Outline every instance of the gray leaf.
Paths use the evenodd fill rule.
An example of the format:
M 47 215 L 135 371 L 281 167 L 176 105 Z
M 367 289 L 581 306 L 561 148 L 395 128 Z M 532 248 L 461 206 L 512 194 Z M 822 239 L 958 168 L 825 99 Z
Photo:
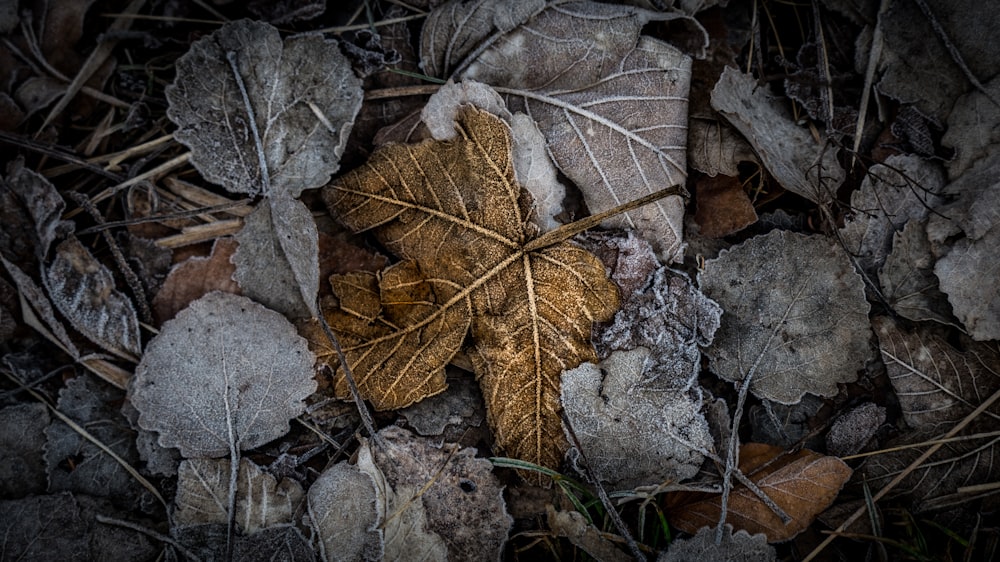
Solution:
M 934 273 L 934 260 L 930 243 L 925 232 L 926 221 L 909 220 L 901 232 L 895 232 L 892 243 L 892 249 L 879 273 L 879 278 L 885 299 L 897 313 L 906 318 L 916 321 L 933 320 L 944 324 L 957 325 L 953 319 L 947 297 L 940 291 L 938 280 Z
M 318 234 L 315 222 L 307 207 L 298 200 L 283 196 L 263 200 L 247 219 L 243 229 L 235 236 L 240 245 L 231 260 L 236 266 L 234 277 L 245 295 L 291 318 L 318 316 L 315 302 L 319 284 Z
M 854 381 L 871 354 L 868 314 L 870 306 L 865 299 L 863 282 L 842 250 L 824 238 L 781 231 L 773 231 L 720 253 L 718 258 L 708 261 L 698 278 L 702 291 L 725 310 L 714 344 L 706 349 L 712 371 L 724 379 L 736 382 L 751 376 L 750 390 L 759 397 L 786 404 L 797 403 L 806 392 L 822 396 L 835 396 L 838 383 Z
M 89 251 L 73 236 L 58 244 L 52 263 L 43 272 L 43 281 L 54 304 L 76 330 L 107 351 L 135 362 L 141 353 L 141 343 L 136 313 L 130 300 L 115 288 L 115 283 L 111 272 L 93 257 Z
M 174 319 L 163 324 L 159 335 L 150 342 L 132 381 L 131 398 L 140 415 L 138 422 L 142 428 L 160 433 L 160 445 L 179 448 L 185 457 L 221 457 L 229 454 L 232 445 L 238 450 L 251 449 L 283 435 L 289 431 L 288 420 L 304 411 L 304 399 L 316 389 L 313 373 L 314 358 L 306 343 L 284 317 L 246 298 L 226 293 L 212 292 L 193 303 Z
M 721 544 L 716 543 L 716 529 L 704 526 L 692 538 L 680 539 L 671 542 L 669 549 L 661 553 L 656 562 L 683 562 L 701 560 L 725 560 L 729 562 L 771 562 L 777 559 L 776 549 L 768 544 L 765 534 L 750 535 L 747 531 L 741 530 L 734 533 L 732 525 L 727 524 L 723 531 Z
M 380 560 L 383 555 L 383 540 L 379 514 L 376 508 L 376 493 L 372 478 L 354 466 L 341 462 L 325 470 L 308 490 L 309 515 L 312 526 L 319 538 L 319 546 L 322 558 L 326 562 L 337 560 Z
M 335 41 L 328 40 L 318 33 L 294 36 L 282 41 L 277 29 L 266 23 L 241 20 L 226 25 L 211 35 L 194 43 L 187 54 L 177 60 L 177 79 L 165 92 L 169 102 L 168 117 L 179 126 L 174 137 L 192 149 L 192 162 L 207 179 L 237 193 L 260 194 L 268 182 L 273 190 L 263 195 L 281 194 L 296 197 L 302 190 L 322 186 L 336 170 L 353 122 L 362 102 L 361 82 L 352 72 L 348 61 L 340 52 Z M 269 178 L 262 178 L 261 160 L 247 108 L 228 58 L 233 54 L 253 112 Z
M 785 105 L 785 100 L 770 93 L 768 87 L 760 87 L 754 77 L 727 66 L 711 94 L 711 104 L 741 132 L 759 156 L 764 166 L 784 188 L 819 204 L 832 201 L 838 188 L 845 179 L 845 172 L 838 163 L 834 146 L 819 146 L 807 129 L 796 124 Z
M 5 186 L 9 187 L 18 197 L 31 218 L 37 238 L 36 255 L 40 258 L 46 256 L 51 243 L 58 237 L 65 235 L 72 228 L 72 224 L 60 219 L 65 208 L 65 203 L 52 184 L 43 176 L 25 168 L 22 156 L 8 163 Z

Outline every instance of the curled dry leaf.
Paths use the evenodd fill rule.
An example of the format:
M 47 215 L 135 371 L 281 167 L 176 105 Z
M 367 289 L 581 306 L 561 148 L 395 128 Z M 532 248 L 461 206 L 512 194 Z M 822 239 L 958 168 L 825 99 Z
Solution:
M 842 250 L 824 238 L 781 231 L 774 231 L 719 253 L 719 257 L 708 261 L 698 278 L 702 291 L 726 310 L 713 344 L 706 349 L 712 371 L 727 380 L 737 382 L 751 376 L 750 389 L 756 396 L 785 404 L 797 403 L 806 392 L 822 396 L 834 396 L 837 392 L 837 383 L 854 381 L 871 354 L 868 312 L 870 307 L 865 298 L 863 282 Z
M 727 66 L 711 94 L 712 107 L 728 119 L 746 138 L 759 156 L 762 163 L 784 188 L 817 203 L 832 202 L 838 188 L 845 179 L 845 173 L 838 163 L 834 146 L 819 146 L 807 129 L 796 124 L 790 113 L 785 107 L 785 101 L 771 94 L 766 87 L 759 87 L 756 78 Z
M 713 441 L 707 422 L 700 412 L 701 400 L 682 389 L 653 389 L 641 385 L 647 361 L 652 360 L 647 349 L 640 348 L 613 353 L 598 366 L 587 362 L 562 374 L 562 401 L 566 417 L 582 449 L 584 461 L 576 447 L 568 453 L 576 466 L 586 461 L 595 477 L 617 489 L 624 489 L 689 479 L 696 475 L 703 460 L 702 452 L 713 448 Z
M 332 213 L 356 231 L 372 229 L 383 244 L 403 260 L 378 276 L 355 274 L 331 278 L 339 304 L 326 308 L 327 320 L 341 338 L 361 394 L 379 409 L 401 408 L 444 389 L 444 369 L 471 329 L 473 365 L 486 400 L 488 420 L 501 449 L 514 456 L 546 466 L 557 467 L 566 448 L 559 418 L 559 373 L 584 361 L 597 360 L 589 339 L 592 323 L 608 319 L 618 305 L 616 287 L 606 279 L 603 265 L 591 254 L 568 242 L 545 245 L 534 244 L 538 229 L 530 222 L 530 197 L 517 185 L 512 167 L 510 132 L 501 120 L 482 110 L 467 107 L 460 115 L 458 140 L 425 142 L 415 145 L 391 145 L 378 150 L 366 165 L 324 189 L 323 196 Z M 347 383 L 338 375 L 337 394 L 348 396 Z M 325 345 L 325 338 L 314 338 L 314 344 Z
M 900 232 L 896 232 L 893 238 L 892 249 L 879 272 L 879 279 L 885 299 L 899 315 L 914 321 L 932 320 L 944 324 L 957 325 L 951 313 L 951 308 L 946 296 L 941 292 L 938 280 L 934 273 L 934 259 L 931 245 L 926 233 L 927 220 L 921 221 L 909 220 Z
M 304 411 L 304 399 L 316 389 L 313 373 L 314 358 L 306 343 L 284 317 L 244 297 L 214 291 L 200 299 L 162 326 L 160 333 L 150 342 L 131 382 L 131 401 L 139 413 L 138 423 L 144 429 L 159 432 L 161 446 L 179 448 L 185 457 L 222 457 L 234 450 L 251 449 L 283 435 L 289 430 L 288 420 Z
M 558 168 L 579 186 L 591 211 L 600 212 L 672 185 L 683 184 L 686 175 L 687 103 L 692 59 L 669 44 L 639 34 L 644 24 L 684 16 L 596 2 L 576 1 L 490 4 L 452 1 L 430 14 L 422 35 L 421 56 L 425 69 L 439 76 L 475 80 L 492 85 L 508 97 L 512 110 L 522 111 L 536 121 Z M 676 195 L 607 222 L 609 226 L 629 226 L 640 230 L 666 261 L 680 261 L 683 250 L 682 236 L 683 200 Z M 514 65 L 508 64 L 513 58 L 524 62 Z
M 380 524 L 376 492 L 372 478 L 354 466 L 342 461 L 323 471 L 309 489 L 308 494 L 309 521 L 319 538 L 318 545 L 323 561 L 344 560 L 381 560 L 384 554 L 383 533 Z
M 841 460 L 804 449 L 787 455 L 782 448 L 765 444 L 749 443 L 741 446 L 739 468 L 792 519 L 787 525 L 746 487 L 738 486 L 733 489 L 729 497 L 726 521 L 735 528 L 753 535 L 763 532 L 770 543 L 782 542 L 792 538 L 811 524 L 818 514 L 830 506 L 852 474 L 852 470 Z M 714 495 L 706 499 L 674 506 L 668 516 L 670 523 L 685 532 L 695 534 L 702 526 L 716 526 L 721 514 L 721 495 Z
M 51 245 L 56 239 L 63 236 L 72 229 L 72 224 L 61 219 L 65 207 L 65 203 L 53 185 L 44 176 L 24 167 L 23 157 L 18 157 L 7 165 L 5 181 L 0 181 L 0 190 L 2 194 L 4 226 L 0 230 L 3 234 L 0 239 L 10 244 L 5 246 L 5 252 L 19 253 L 33 250 L 36 257 L 41 259 L 46 256 Z M 23 236 L 29 236 L 33 232 L 36 240 L 29 244 L 18 244 L 14 241 Z M 32 225 L 28 228 L 16 228 L 29 217 Z M 16 195 L 16 201 L 8 200 L 9 195 Z M 6 216 L 8 212 L 15 213 L 22 216 Z
M 131 301 L 115 288 L 114 278 L 109 270 L 102 264 L 74 237 L 69 237 L 57 246 L 52 263 L 44 270 L 43 280 L 52 301 L 75 329 L 107 351 L 131 361 L 137 361 L 141 351 L 141 342 L 137 317 Z
M 282 40 L 277 29 L 266 23 L 242 20 L 225 25 L 214 33 L 192 44 L 189 52 L 176 61 L 177 79 L 165 92 L 168 102 L 167 116 L 179 126 L 173 137 L 192 148 L 191 160 L 205 178 L 235 193 L 298 196 L 302 190 L 325 184 L 338 167 L 350 129 L 362 101 L 361 84 L 335 42 L 317 33 L 298 35 Z M 237 69 L 247 92 L 244 99 L 232 65 Z M 247 113 L 252 107 L 254 120 Z

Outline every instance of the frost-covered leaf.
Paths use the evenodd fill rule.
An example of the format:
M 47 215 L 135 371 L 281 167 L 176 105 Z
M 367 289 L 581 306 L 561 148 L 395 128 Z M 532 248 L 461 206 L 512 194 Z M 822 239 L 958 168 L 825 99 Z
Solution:
M 339 166 L 339 160 L 362 99 L 361 84 L 335 42 L 318 33 L 298 35 L 282 40 L 277 29 L 266 23 L 241 20 L 226 25 L 214 33 L 193 43 L 188 53 L 176 61 L 177 79 L 166 91 L 169 118 L 179 126 L 173 137 L 192 148 L 192 162 L 206 179 L 236 193 L 297 196 L 303 189 L 316 188 L 326 183 Z M 236 66 L 247 93 L 245 101 L 232 66 Z M 253 122 L 248 114 L 247 102 L 253 110 Z
M 567 445 L 560 426 L 558 376 L 564 370 L 596 357 L 589 337 L 593 323 L 609 319 L 618 304 L 617 292 L 597 258 L 572 243 L 538 244 L 538 228 L 530 222 L 530 196 L 517 184 L 512 167 L 510 131 L 500 118 L 467 104 L 460 113 L 460 138 L 452 141 L 429 140 L 415 145 L 389 145 L 376 152 L 366 165 L 325 188 L 322 196 L 333 214 L 355 231 L 371 229 L 381 242 L 401 259 L 378 276 L 356 273 L 332 278 L 336 300 L 324 309 L 328 323 L 341 337 L 361 394 L 379 409 L 401 408 L 444 390 L 444 369 L 471 333 L 473 346 L 469 354 L 486 401 L 488 418 L 499 448 L 513 456 L 551 467 L 557 466 Z M 341 373 L 336 376 L 336 395 L 349 397 L 349 389 Z M 327 348 L 325 338 L 315 338 L 313 343 Z
M 838 383 L 854 381 L 871 354 L 868 314 L 870 306 L 865 299 L 863 282 L 842 250 L 825 238 L 782 231 L 773 231 L 723 251 L 716 259 L 707 261 L 698 278 L 702 291 L 725 311 L 713 344 L 706 349 L 712 371 L 729 381 L 741 381 L 751 375 L 750 390 L 759 397 L 786 404 L 798 402 L 806 392 L 826 397 L 836 395 Z
M 564 412 L 579 442 L 585 461 L 580 458 L 580 451 L 573 447 L 569 454 L 575 465 L 586 461 L 593 474 L 616 489 L 623 489 L 689 479 L 696 475 L 703 460 L 701 451 L 712 450 L 713 440 L 706 421 L 700 412 L 701 400 L 680 389 L 651 389 L 641 384 L 647 362 L 655 361 L 644 348 L 614 352 L 598 366 L 588 362 L 563 373 L 561 389 Z
M 876 86 L 880 92 L 904 103 L 912 103 L 923 113 L 939 122 L 944 122 L 957 98 L 971 87 L 966 77 L 934 30 L 931 23 L 916 3 L 908 0 L 891 0 L 886 12 L 879 17 L 879 26 L 884 37 L 884 45 L 877 69 L 882 75 Z M 928 3 L 935 17 L 973 75 L 982 79 L 996 76 L 1000 70 L 1000 61 L 992 54 L 1000 51 L 1000 37 L 992 31 L 1000 26 L 1000 12 L 975 0 L 954 0 L 947 2 Z
M 23 157 L 18 157 L 7 164 L 6 177 L 0 180 L 0 190 L 16 195 L 18 205 L 13 201 L 6 201 L 8 194 L 4 193 L 4 214 L 26 212 L 19 220 L 4 216 L 5 228 L 0 228 L 10 237 L 29 236 L 33 233 L 35 238 L 29 248 L 19 248 L 10 240 L 10 245 L 6 245 L 5 251 L 20 252 L 34 251 L 36 257 L 40 259 L 45 257 L 51 244 L 58 238 L 64 235 L 72 228 L 72 224 L 61 219 L 62 214 L 65 209 L 65 203 L 49 180 L 43 176 L 24 167 Z M 18 230 L 22 232 L 12 232 L 19 227 L 18 223 L 30 219 L 31 228 Z
M 54 420 L 46 430 L 45 456 L 50 492 L 68 491 L 106 498 L 127 509 L 136 509 L 145 501 L 149 501 L 149 493 L 114 459 L 62 421 Z M 132 466 L 137 465 L 138 455 L 134 441 L 136 436 L 118 409 L 118 403 L 122 398 L 121 391 L 95 379 L 88 374 L 82 374 L 68 382 L 59 392 L 58 409 L 90 433 Z
M 741 530 L 734 533 L 732 525 L 726 524 L 723 530 L 721 543 L 716 544 L 716 530 L 712 527 L 703 527 L 690 539 L 678 539 L 671 542 L 668 550 L 661 553 L 656 562 L 686 562 L 716 560 L 731 562 L 771 562 L 777 560 L 777 554 L 774 548 L 767 543 L 767 537 L 763 534 L 750 535 L 747 531 Z
M 0 256 L 0 260 L 14 281 L 22 297 L 22 313 L 27 324 L 42 332 L 47 332 L 53 335 L 50 339 L 58 343 L 66 353 L 75 359 L 80 358 L 80 352 L 72 341 L 61 321 L 56 318 L 54 309 L 50 300 L 32 278 L 15 265 Z
M 787 525 L 752 492 L 744 486 L 735 486 L 729 497 L 726 522 L 751 534 L 765 533 L 768 542 L 782 542 L 793 537 L 812 524 L 813 520 L 835 500 L 841 489 L 853 472 L 842 460 L 803 449 L 794 453 L 786 453 L 781 447 L 752 443 L 741 446 L 739 467 L 754 483 L 792 518 Z M 713 526 L 718 523 L 721 510 L 721 495 L 714 495 L 709 498 L 675 508 L 668 516 L 671 524 L 688 533 L 695 534 L 702 526 Z
M 838 188 L 846 177 L 836 157 L 837 150 L 831 146 L 818 145 L 807 128 L 798 125 L 787 108 L 785 100 L 773 95 L 767 87 L 759 87 L 756 78 L 727 66 L 711 94 L 712 107 L 722 114 L 744 135 L 760 158 L 763 165 L 775 178 L 781 186 L 816 203 L 832 202 Z
M 709 345 L 720 324 L 721 308 L 697 289 L 684 275 L 663 266 L 650 275 L 642 292 L 638 292 L 624 302 L 611 323 L 599 329 L 594 341 L 600 356 L 606 356 L 613 351 L 634 349 L 638 347 L 647 348 L 650 356 L 644 368 L 631 383 L 658 390 L 687 390 L 694 384 L 700 370 L 700 348 Z
M 472 428 L 480 426 L 485 419 L 485 409 L 482 396 L 474 380 L 463 373 L 463 376 L 448 377 L 448 388 L 443 392 L 398 411 L 416 431 L 419 435 L 430 436 L 441 436 L 445 441 L 456 442 Z
M 57 308 L 76 330 L 107 351 L 124 358 L 135 361 L 141 353 L 141 342 L 136 314 L 131 301 L 117 289 L 111 272 L 102 264 L 74 237 L 69 237 L 57 246 L 51 264 L 44 270 L 43 281 L 50 297 Z
M 376 505 L 376 491 L 371 477 L 345 462 L 341 462 L 323 471 L 308 490 L 308 507 L 311 524 L 319 538 L 319 548 L 322 559 L 327 562 L 335 560 L 380 560 L 383 555 L 383 531 L 379 526 L 380 520 Z
M 877 317 L 873 321 L 888 375 L 898 397 L 904 418 L 909 426 L 916 429 L 940 429 L 950 423 L 959 421 L 1000 388 L 1000 353 L 995 345 L 975 342 L 963 338 L 964 351 L 957 350 L 929 327 L 920 325 L 912 332 L 905 331 L 894 321 L 885 317 Z M 1000 416 L 994 410 L 982 414 L 997 420 Z
M 886 409 L 870 401 L 845 412 L 834 421 L 826 437 L 827 451 L 832 455 L 842 457 L 856 454 L 863 449 L 886 419 Z
M 727 123 L 711 118 L 692 116 L 689 123 L 688 150 L 688 160 L 689 166 L 710 176 L 722 175 L 729 176 L 739 176 L 738 166 L 739 162 L 757 162 L 758 158 L 746 140 Z
M 43 451 L 45 440 L 45 430 L 49 423 L 49 413 L 45 405 L 38 403 L 11 405 L 0 410 L 0 497 L 11 499 L 44 492 L 46 488 L 46 475 Z
M 851 201 L 852 216 L 848 218 L 839 233 L 847 250 L 856 257 L 860 266 L 867 272 L 873 272 L 882 266 L 890 250 L 894 233 L 900 231 L 909 220 L 923 220 L 929 215 L 931 210 L 943 201 L 938 194 L 942 191 L 944 176 L 941 166 L 913 155 L 897 155 L 889 158 L 884 163 L 871 167 L 862 182 L 861 188 L 852 194 Z
M 315 222 L 309 209 L 300 201 L 283 196 L 264 199 L 247 219 L 243 229 L 235 236 L 240 245 L 231 260 L 237 266 L 233 277 L 239 284 L 244 295 L 292 318 L 310 317 L 317 314 L 315 300 L 319 285 L 318 234 Z
M 358 468 L 370 476 L 375 483 L 378 509 L 385 533 L 385 560 L 400 559 L 500 560 L 512 521 L 506 510 L 499 482 L 492 472 L 492 464 L 485 459 L 475 458 L 475 448 L 460 449 L 457 445 L 434 446 L 430 440 L 417 437 L 398 427 L 391 426 L 379 431 L 385 447 L 376 447 L 366 444 L 359 450 Z
M 785 449 L 790 449 L 799 444 L 816 429 L 815 424 L 819 412 L 823 405 L 823 400 L 810 394 L 806 394 L 800 401 L 794 404 L 787 405 L 770 401 L 762 401 L 761 404 L 753 405 L 750 410 L 750 419 L 753 430 L 751 441 L 779 446 Z M 807 446 L 813 446 L 812 442 L 807 442 Z M 814 445 L 820 445 L 818 439 Z
M 879 280 L 882 286 L 882 294 L 895 312 L 906 318 L 916 321 L 932 320 L 944 324 L 955 325 L 947 298 L 940 290 L 938 280 L 934 272 L 934 259 L 931 246 L 926 233 L 926 221 L 910 220 L 903 228 L 902 232 L 895 232 L 892 249 L 879 273 Z
M 957 99 L 953 108 L 948 117 L 947 128 L 941 140 L 942 145 L 952 148 L 955 152 L 954 156 L 947 164 L 950 178 L 955 180 L 972 167 L 976 161 L 996 151 L 1000 141 L 1000 109 L 987 95 L 977 89 L 969 92 Z M 1000 75 L 984 84 L 986 90 L 994 100 L 1000 98 Z
M 618 287 L 621 301 L 625 302 L 634 298 L 641 291 L 645 290 L 653 273 L 662 267 L 649 242 L 636 235 L 635 231 L 614 231 L 596 230 L 584 232 L 575 239 L 602 261 L 609 272 L 609 277 Z
M 234 521 L 245 534 L 252 534 L 269 527 L 293 523 L 302 507 L 304 493 L 298 483 L 286 478 L 279 481 L 246 458 L 240 458 L 238 471 Z M 230 479 L 230 459 L 213 459 L 197 458 L 183 461 L 179 466 L 173 524 L 182 526 L 217 523 L 226 525 L 229 521 L 228 506 Z
M 941 291 L 947 294 L 955 315 L 963 324 L 970 335 L 978 341 L 1000 339 L 1000 283 L 996 283 L 1000 266 L 1000 171 L 1000 149 L 975 163 L 973 167 L 945 188 L 946 193 L 958 197 L 953 202 L 938 208 L 938 212 L 928 218 L 927 233 L 938 259 L 935 265 L 935 273 L 939 280 Z
M 507 96 L 512 110 L 525 112 L 536 121 L 560 170 L 579 186 L 592 213 L 602 211 L 668 186 L 682 184 L 686 176 L 687 106 L 691 59 L 669 44 L 639 34 L 645 22 L 674 19 L 681 16 L 594 2 L 556 2 L 545 5 L 516 3 L 494 6 L 454 1 L 438 8 L 429 16 L 422 37 L 421 57 L 425 68 L 440 76 L 476 80 L 490 84 Z M 608 226 L 633 226 L 643 233 L 666 261 L 680 260 L 683 251 L 682 236 L 683 200 L 673 196 L 608 222 Z
M 139 413 L 139 426 L 159 433 L 161 446 L 179 448 L 185 457 L 218 457 L 228 455 L 231 449 L 244 450 L 256 447 L 283 435 L 289 430 L 288 420 L 304 411 L 303 400 L 317 388 L 313 375 L 313 356 L 306 343 L 284 317 L 244 297 L 214 291 L 195 302 L 162 327 L 159 335 L 150 342 L 132 380 L 131 399 Z

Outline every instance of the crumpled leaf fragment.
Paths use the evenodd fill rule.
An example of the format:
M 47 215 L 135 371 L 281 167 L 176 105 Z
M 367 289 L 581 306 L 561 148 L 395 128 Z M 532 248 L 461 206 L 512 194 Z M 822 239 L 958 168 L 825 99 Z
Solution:
M 932 328 L 922 324 L 912 331 L 905 331 L 894 321 L 886 317 L 877 317 L 873 321 L 888 375 L 898 397 L 904 420 L 911 427 L 917 429 L 941 429 L 962 419 L 988 397 L 1000 388 L 1000 352 L 993 345 L 972 341 L 962 335 L 963 351 L 957 350 Z M 999 414 L 987 412 L 987 416 L 994 418 Z
M 193 43 L 189 51 L 176 62 L 177 79 L 165 92 L 169 104 L 167 115 L 178 127 L 173 136 L 192 150 L 191 162 L 206 179 L 236 193 L 298 196 L 302 190 L 322 186 L 338 168 L 350 128 L 362 102 L 361 83 L 334 42 L 317 33 L 296 35 L 282 40 L 277 29 L 267 23 L 241 20 L 226 25 L 210 35 Z M 252 123 L 228 56 L 233 54 L 256 120 Z M 263 151 L 263 162 L 259 156 L 256 135 Z
M 52 261 L 44 271 L 43 280 L 52 301 L 75 329 L 105 350 L 135 362 L 141 353 L 141 341 L 136 313 L 130 299 L 116 289 L 114 279 L 110 271 L 94 257 L 74 236 L 63 241 L 57 246 Z
M 310 523 L 318 536 L 320 555 L 324 561 L 341 560 L 379 560 L 383 558 L 383 532 L 379 525 L 381 521 L 376 505 L 377 496 L 372 478 L 355 466 L 342 461 L 323 471 L 308 490 L 308 506 Z
M 835 197 L 837 189 L 845 179 L 845 173 L 837 160 L 835 147 L 818 145 L 807 129 L 796 124 L 783 100 L 771 94 L 767 87 L 759 87 L 756 78 L 727 66 L 711 94 L 712 106 L 743 134 L 760 158 L 762 164 L 783 187 L 818 204 L 828 203 Z
M 940 290 L 938 279 L 934 272 L 934 256 L 926 232 L 927 221 L 909 220 L 904 227 L 893 236 L 892 249 L 879 272 L 878 276 L 885 299 L 899 315 L 914 321 L 932 320 L 944 324 L 957 326 L 951 312 L 951 308 L 946 296 Z
M 500 560 L 510 527 L 513 521 L 506 511 L 501 485 L 492 472 L 492 465 L 488 460 L 475 457 L 476 450 L 451 444 L 436 446 L 428 439 L 417 437 L 402 428 L 390 426 L 379 432 L 385 447 L 376 447 L 367 442 L 359 449 L 358 468 L 374 480 L 377 498 L 376 503 L 385 534 L 385 559 Z
M 547 522 L 550 532 L 557 537 L 566 537 L 572 544 L 585 552 L 594 559 L 603 562 L 626 562 L 633 559 L 617 548 L 613 542 L 603 535 L 597 527 L 589 523 L 578 511 L 556 511 L 551 504 L 546 506 L 547 510 Z
M 566 446 L 560 425 L 558 377 L 563 370 L 596 358 L 589 339 L 592 323 L 608 319 L 617 306 L 617 289 L 606 279 L 603 265 L 590 253 L 566 241 L 539 248 L 531 246 L 538 229 L 530 223 L 530 198 L 516 182 L 511 161 L 511 136 L 505 123 L 485 111 L 468 106 L 460 115 L 458 140 L 427 141 L 414 145 L 391 145 L 378 150 L 364 167 L 347 174 L 323 191 L 324 200 L 333 214 L 355 231 L 372 229 L 383 245 L 404 260 L 384 271 L 378 278 L 356 274 L 332 278 L 339 305 L 325 308 L 328 322 L 341 338 L 361 394 L 379 409 L 400 408 L 443 390 L 444 368 L 461 346 L 469 326 L 473 344 L 470 355 L 486 401 L 488 419 L 501 451 L 546 466 L 558 466 Z M 338 374 L 337 394 L 346 398 L 348 386 Z
M 51 302 L 42 289 L 32 278 L 15 265 L 0 256 L 0 260 L 14 281 L 22 297 L 22 314 L 26 319 L 26 323 L 43 333 L 52 334 L 50 340 L 57 342 L 65 352 L 75 359 L 79 359 L 81 354 L 69 336 L 61 321 L 56 318 L 54 309 Z
M 687 277 L 666 267 L 660 267 L 650 275 L 643 290 L 625 301 L 612 322 L 600 328 L 595 337 L 595 345 L 600 356 L 607 356 L 611 351 L 635 349 L 639 347 L 648 348 L 649 358 L 635 383 L 654 390 L 688 390 L 694 385 L 700 370 L 701 348 L 709 345 L 719 327 L 723 309 L 694 286 Z
M 647 362 L 655 362 L 647 349 L 639 348 L 629 351 L 616 351 L 598 365 L 585 363 L 562 374 L 561 397 L 566 417 L 579 442 L 582 452 L 573 447 L 568 455 L 576 466 L 585 461 L 595 477 L 617 489 L 628 489 L 671 481 L 681 481 L 695 477 L 703 460 L 702 452 L 713 449 L 713 441 L 707 422 L 700 412 L 701 398 L 679 389 L 651 389 L 641 384 Z
M 443 440 L 455 443 L 473 428 L 479 427 L 485 419 L 485 409 L 479 389 L 474 380 L 463 373 L 461 376 L 449 377 L 447 389 L 441 393 L 423 400 L 404 409 L 399 412 L 416 431 L 419 435 L 430 436 L 442 436 Z
M 714 341 L 706 350 L 711 370 L 724 379 L 735 382 L 751 376 L 750 389 L 756 396 L 785 404 L 797 403 L 806 392 L 822 396 L 835 396 L 838 383 L 854 381 L 871 354 L 868 314 L 870 306 L 865 299 L 863 282 L 842 250 L 825 238 L 782 231 L 773 231 L 721 252 L 717 258 L 707 261 L 698 278 L 700 289 L 726 311 Z
M 787 453 L 780 447 L 754 443 L 748 443 L 741 446 L 739 467 L 754 483 L 792 518 L 787 525 L 752 492 L 744 486 L 735 486 L 729 497 L 726 522 L 738 529 L 753 535 L 764 533 L 769 543 L 782 542 L 790 539 L 812 524 L 817 515 L 830 506 L 852 474 L 852 470 L 840 459 L 804 449 L 794 453 Z M 684 505 L 677 506 L 668 513 L 669 522 L 684 532 L 695 534 L 702 526 L 715 526 L 719 521 L 721 506 L 721 495 L 713 495 L 709 498 Z
M 941 193 L 944 182 L 943 170 L 937 164 L 913 155 L 896 155 L 888 158 L 885 163 L 873 166 L 869 169 L 859 190 L 854 192 L 851 197 L 852 216 L 848 217 L 840 231 L 840 237 L 848 251 L 855 257 L 863 270 L 872 273 L 882 266 L 890 250 L 894 233 L 902 230 L 908 220 L 926 220 L 931 210 L 942 203 Z
M 236 482 L 237 486 L 233 520 L 245 534 L 252 534 L 269 527 L 293 523 L 303 507 L 304 494 L 300 484 L 290 479 L 284 478 L 279 481 L 246 458 L 240 458 Z M 173 525 L 179 526 L 217 523 L 228 524 L 228 503 L 230 480 L 230 459 L 195 458 L 182 461 L 178 470 L 177 491 L 174 501 Z
M 425 67 L 443 77 L 486 82 L 508 97 L 510 108 L 533 117 L 548 143 L 548 149 L 560 170 L 580 187 L 591 212 L 599 212 L 663 188 L 683 183 L 686 176 L 687 106 L 691 59 L 669 44 L 639 34 L 643 25 L 651 21 L 664 21 L 686 16 L 594 2 L 574 1 L 506 7 L 452 1 L 431 13 L 422 35 L 421 58 Z M 676 195 L 609 221 L 607 226 L 629 226 L 639 229 L 655 246 L 666 261 L 680 261 L 683 250 L 682 236 L 683 200 Z M 472 42 L 456 48 L 456 37 L 470 37 Z M 524 61 L 516 65 L 509 64 L 510 59 Z
M 48 492 L 68 491 L 107 498 L 123 508 L 133 510 L 151 499 L 149 493 L 115 460 L 64 422 L 55 419 L 46 430 L 45 458 L 49 483 Z M 59 392 L 58 409 L 68 417 L 87 430 L 129 464 L 135 465 L 138 460 L 134 433 L 116 406 L 122 398 L 122 391 L 95 380 L 88 374 L 82 374 L 67 382 Z M 72 464 L 67 463 L 67 459 L 74 459 Z
M 763 534 L 749 534 L 745 529 L 734 532 L 732 524 L 724 527 L 721 544 L 716 544 L 716 529 L 709 526 L 701 528 L 693 537 L 686 539 L 680 538 L 671 542 L 668 550 L 660 553 L 657 562 L 687 562 L 701 560 L 725 560 L 729 562 L 771 562 L 777 560 L 776 550 L 767 543 L 767 537 Z
M 131 382 L 130 397 L 139 414 L 138 424 L 145 429 L 159 432 L 161 446 L 179 448 L 184 456 L 213 458 L 229 455 L 232 448 L 239 450 L 251 449 L 283 435 L 289 430 L 288 420 L 304 411 L 304 399 L 317 389 L 313 374 L 314 358 L 306 343 L 284 317 L 244 297 L 214 291 L 198 300 L 162 326 L 159 334 L 150 342 Z
M 1000 244 L 1000 151 L 996 151 L 976 162 L 973 167 L 945 188 L 945 194 L 958 196 L 955 201 L 937 208 L 938 213 L 928 216 L 927 233 L 937 257 L 934 269 L 939 281 L 941 291 L 947 294 L 955 315 L 963 323 L 970 336 L 979 341 L 1000 339 L 1000 284 L 996 283 L 1000 265 L 998 254 Z

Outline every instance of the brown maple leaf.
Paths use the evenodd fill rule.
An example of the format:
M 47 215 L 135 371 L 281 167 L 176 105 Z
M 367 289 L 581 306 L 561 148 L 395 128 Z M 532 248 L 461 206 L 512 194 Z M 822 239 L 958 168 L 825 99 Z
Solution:
M 566 447 L 560 421 L 559 378 L 562 371 L 597 359 L 590 340 L 592 324 L 610 319 L 618 306 L 617 288 L 606 278 L 604 266 L 595 256 L 569 242 L 541 236 L 530 220 L 531 196 L 516 183 L 511 156 L 511 136 L 506 124 L 494 115 L 470 106 L 459 112 L 456 140 L 430 140 L 414 145 L 391 145 L 378 150 L 365 165 L 323 189 L 323 198 L 331 212 L 355 231 L 371 230 L 386 247 L 403 260 L 378 274 L 356 273 L 331 278 L 335 296 L 323 314 L 342 342 L 361 395 L 380 410 L 401 408 L 446 389 L 444 369 L 471 333 L 470 355 L 486 401 L 489 422 L 499 446 L 506 454 L 553 468 L 559 465 Z M 336 374 L 336 395 L 350 396 L 344 376 Z

